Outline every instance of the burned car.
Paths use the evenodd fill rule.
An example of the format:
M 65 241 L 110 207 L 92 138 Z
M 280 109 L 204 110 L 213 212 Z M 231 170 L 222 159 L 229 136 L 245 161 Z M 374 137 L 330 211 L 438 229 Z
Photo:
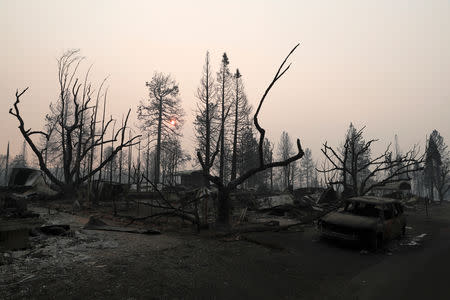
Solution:
M 343 240 L 359 241 L 373 249 L 380 248 L 384 242 L 391 239 L 398 238 L 405 234 L 406 223 L 406 219 L 403 213 L 403 208 L 400 201 L 393 199 L 368 196 L 348 198 L 344 203 L 344 206 L 337 211 L 327 214 L 318 221 L 318 228 L 322 236 L 325 237 Z

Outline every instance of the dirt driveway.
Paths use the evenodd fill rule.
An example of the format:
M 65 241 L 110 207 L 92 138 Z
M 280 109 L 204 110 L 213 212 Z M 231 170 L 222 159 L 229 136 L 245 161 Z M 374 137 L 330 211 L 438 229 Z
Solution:
M 426 220 L 422 211 L 410 212 L 406 238 L 400 241 L 393 241 L 382 251 L 375 253 L 367 252 L 358 245 L 339 244 L 320 240 L 314 227 L 308 226 L 293 232 L 273 233 L 254 233 L 226 241 L 190 234 L 164 233 L 160 235 L 149 235 L 81 230 L 79 226 L 86 220 L 75 217 L 72 227 L 76 231 L 73 237 L 52 237 L 40 248 L 14 253 L 2 258 L 1 273 L 1 299 L 158 299 L 162 298 L 221 299 L 398 299 L 408 295 L 408 299 L 422 299 L 423 294 L 432 292 L 434 299 L 446 299 L 446 272 L 450 267 L 450 206 L 434 207 L 432 220 Z

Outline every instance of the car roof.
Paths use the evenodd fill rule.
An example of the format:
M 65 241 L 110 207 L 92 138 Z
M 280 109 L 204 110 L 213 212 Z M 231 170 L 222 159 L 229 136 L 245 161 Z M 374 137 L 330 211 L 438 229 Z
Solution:
M 359 196 L 357 197 L 353 197 L 346 200 L 346 201 L 351 202 L 361 202 L 373 204 L 384 204 L 395 203 L 399 203 L 401 202 L 395 199 L 382 197 L 368 196 Z

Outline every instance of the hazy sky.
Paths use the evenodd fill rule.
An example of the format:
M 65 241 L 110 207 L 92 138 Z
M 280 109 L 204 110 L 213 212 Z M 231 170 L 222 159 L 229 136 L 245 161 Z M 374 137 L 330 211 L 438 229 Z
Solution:
M 273 89 L 264 106 L 260 120 L 270 139 L 277 142 L 282 131 L 286 130 L 292 138 L 299 137 L 304 147 L 311 147 L 314 158 L 321 158 L 318 151 L 325 139 L 334 145 L 341 141 L 350 122 L 359 127 L 366 124 L 366 138 L 380 138 L 376 151 L 380 150 L 398 134 L 401 149 L 423 141 L 434 127 L 450 142 L 450 1 L 380 1 L 343 1 L 168 1 L 34 1 L 0 0 L 0 117 L 2 128 L 0 132 L 0 153 L 5 153 L 7 141 L 11 142 L 14 151 L 18 151 L 23 140 L 19 134 L 16 119 L 7 113 L 13 102 L 16 88 L 31 87 L 22 100 L 22 113 L 28 127 L 40 129 L 49 104 L 57 98 L 57 76 L 56 59 L 66 50 L 78 47 L 87 58 L 86 65 L 93 63 L 92 78 L 96 83 L 109 74 L 109 113 L 119 117 L 131 107 L 135 119 L 137 104 L 148 95 L 144 82 L 150 81 L 154 70 L 172 74 L 179 83 L 184 108 L 187 114 L 183 144 L 192 154 L 194 137 L 192 123 L 196 100 L 195 93 L 200 80 L 206 51 L 210 50 L 213 66 L 217 72 L 222 52 L 227 52 L 232 70 L 240 68 L 249 100 L 255 106 L 285 55 L 299 41 L 301 45 L 292 57 L 292 67 Z

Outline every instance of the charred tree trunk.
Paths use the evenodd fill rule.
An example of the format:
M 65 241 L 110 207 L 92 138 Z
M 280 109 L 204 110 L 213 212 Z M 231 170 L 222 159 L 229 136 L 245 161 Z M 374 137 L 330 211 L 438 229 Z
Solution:
M 161 97 L 159 100 L 159 111 L 158 122 L 157 143 L 156 148 L 155 169 L 155 176 L 154 181 L 156 185 L 160 182 L 160 167 L 161 147 L 161 134 L 162 126 L 163 100 Z
M 236 72 L 236 88 L 235 109 L 235 118 L 234 123 L 233 144 L 233 149 L 231 167 L 231 181 L 236 179 L 237 173 L 237 143 L 239 116 L 239 77 L 240 79 L 239 73 Z
M 123 151 L 120 151 L 119 162 L 119 184 L 122 184 L 122 176 L 123 160 Z M 123 127 L 123 114 L 122 116 L 122 120 L 121 127 Z
M 273 169 L 270 169 L 270 190 L 273 191 Z
M 221 105 L 221 117 L 220 138 L 220 156 L 219 173 L 219 177 L 221 180 L 222 184 L 224 183 L 224 179 L 225 157 L 225 138 L 224 134 L 225 128 L 225 76 L 226 76 L 225 72 L 223 72 L 222 77 L 222 83 L 221 90 L 222 88 Z
M 226 187 L 222 187 L 224 188 L 219 188 L 218 201 L 218 217 L 217 222 L 220 224 L 226 224 L 226 225 L 230 223 L 230 219 L 231 205 L 229 199 L 230 190 Z
M 211 123 L 209 101 L 210 94 L 209 91 L 209 56 L 207 56 L 207 60 L 206 62 L 207 66 L 206 79 L 206 96 L 205 100 L 206 108 L 206 115 L 205 120 L 206 124 L 206 132 L 205 159 L 205 163 L 207 167 L 206 174 L 208 175 L 210 174 L 211 144 Z M 210 182 L 207 176 L 205 176 L 205 185 L 206 187 L 210 187 Z
M 104 132 L 104 123 L 105 119 L 106 105 L 106 92 L 105 94 L 103 106 L 102 127 L 102 132 Z M 103 158 L 103 150 L 104 138 L 103 140 L 104 135 L 102 135 L 102 142 L 100 148 L 100 162 L 102 162 Z M 99 181 L 102 181 L 102 171 L 100 168 L 99 175 Z
M 141 158 L 141 140 L 139 140 L 138 145 L 138 151 L 137 168 L 137 178 L 136 187 L 138 192 L 140 192 L 141 182 L 140 178 Z
M 151 135 L 147 134 L 147 143 L 146 160 L 146 174 L 147 178 L 151 178 L 149 176 L 150 160 L 150 136 Z M 148 187 L 146 190 L 148 191 Z
M 111 185 L 113 181 L 113 168 L 114 156 L 110 161 L 110 172 L 109 177 L 110 177 L 109 179 Z M 112 130 L 111 147 L 111 152 L 114 148 L 114 131 L 115 123 Z
M 132 159 L 132 146 L 130 146 L 128 152 L 128 183 L 127 181 L 129 190 L 131 187 L 131 177 Z M 129 135 L 131 138 L 131 128 L 129 131 Z
M 74 121 L 72 126 L 64 125 L 65 139 L 66 145 L 62 153 L 63 159 L 63 176 L 64 180 L 62 181 L 50 171 L 45 163 L 43 150 L 38 149 L 31 136 L 35 134 L 40 134 L 49 139 L 48 133 L 40 131 L 31 131 L 31 129 L 25 130 L 25 126 L 24 121 L 20 114 L 19 108 L 20 98 L 29 88 L 25 88 L 21 93 L 16 92 L 16 100 L 9 112 L 12 115 L 19 121 L 19 130 L 26 141 L 37 158 L 41 169 L 50 180 L 56 185 L 60 187 L 61 191 L 70 194 L 81 183 L 91 178 L 109 163 L 117 153 L 125 147 L 133 146 L 133 141 L 141 136 L 134 137 L 129 140 L 125 140 L 125 129 L 130 113 L 129 109 L 125 122 L 124 127 L 117 131 L 113 140 L 116 140 L 120 134 L 120 143 L 105 160 L 101 161 L 98 166 L 80 179 L 79 182 L 72 180 L 77 171 L 77 163 L 72 164 L 72 158 L 74 157 L 72 140 L 75 136 L 74 131 L 79 125 L 79 114 L 83 112 L 85 108 L 80 109 L 76 100 L 77 92 L 73 93 L 73 99 L 75 108 Z M 85 150 L 81 156 L 83 159 L 96 146 L 103 144 L 100 141 L 103 137 L 108 126 L 112 120 L 109 120 L 100 136 L 98 139 L 90 140 L 89 143 L 91 143 Z M 79 87 L 75 81 L 74 88 L 78 91 Z
M 431 183 L 429 189 L 429 198 L 431 202 L 434 202 L 434 190 L 433 183 Z
M 97 96 L 93 114 L 93 119 L 91 120 L 90 133 L 90 139 L 93 143 L 95 136 L 97 117 L 99 100 L 99 97 Z M 93 190 L 93 179 L 95 178 L 89 177 L 88 182 L 88 202 L 90 203 L 96 201 L 95 199 L 91 199 L 91 197 Z M 92 172 L 95 152 L 95 148 L 93 147 L 92 147 L 89 153 L 89 159 L 88 174 Z M 98 92 L 99 93 L 101 89 L 101 86 Z
M 197 89 L 196 96 L 201 104 L 197 106 L 198 108 L 196 118 L 194 122 L 195 129 L 198 142 L 198 146 L 200 149 L 204 149 L 204 160 L 207 168 L 206 173 L 210 174 L 212 155 L 211 143 L 212 135 L 216 132 L 212 130 L 212 123 L 216 118 L 216 108 L 215 103 L 211 102 L 211 100 L 215 94 L 214 80 L 211 72 L 209 52 L 207 50 L 205 58 L 205 62 L 202 73 L 202 77 L 200 81 L 200 85 Z M 210 183 L 206 175 L 204 178 L 204 186 L 209 187 Z

